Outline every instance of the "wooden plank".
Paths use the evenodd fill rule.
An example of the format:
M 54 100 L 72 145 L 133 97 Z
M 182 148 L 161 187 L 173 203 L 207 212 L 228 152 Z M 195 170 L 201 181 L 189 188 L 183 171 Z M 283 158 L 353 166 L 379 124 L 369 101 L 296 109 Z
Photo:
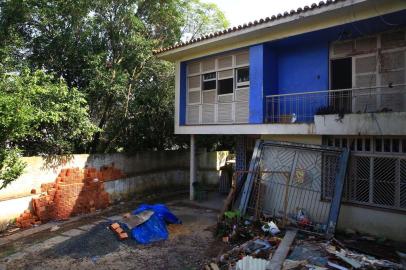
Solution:
M 297 232 L 297 230 L 288 230 L 285 235 L 282 241 L 273 255 L 271 260 L 267 269 L 272 270 L 281 270 L 284 262 L 289 252 L 291 246 L 296 236 Z

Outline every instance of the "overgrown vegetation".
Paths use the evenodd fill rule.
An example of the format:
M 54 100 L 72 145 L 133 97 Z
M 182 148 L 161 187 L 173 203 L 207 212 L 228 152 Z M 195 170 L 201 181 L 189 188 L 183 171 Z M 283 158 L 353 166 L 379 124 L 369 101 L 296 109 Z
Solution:
M 174 66 L 158 59 L 152 53 L 153 49 L 170 45 L 183 39 L 188 39 L 228 26 L 223 14 L 215 5 L 202 3 L 198 0 L 97 0 L 93 1 L 81 0 L 0 0 L 0 183 L 2 188 L 21 174 L 25 164 L 18 160 L 20 155 L 46 155 L 78 153 L 132 152 L 140 150 L 153 150 L 174 149 L 187 147 L 187 138 L 175 136 L 173 130 L 174 104 Z M 200 142 L 202 146 L 211 148 L 229 144 L 228 140 L 210 139 Z

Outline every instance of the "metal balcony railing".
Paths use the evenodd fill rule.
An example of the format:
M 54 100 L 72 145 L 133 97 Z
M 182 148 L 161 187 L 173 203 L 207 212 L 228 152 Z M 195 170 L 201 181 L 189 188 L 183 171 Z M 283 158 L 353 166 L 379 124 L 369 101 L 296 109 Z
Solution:
M 265 121 L 268 123 L 313 123 L 315 115 L 320 115 L 337 114 L 342 115 L 350 113 L 394 112 L 406 112 L 406 84 L 394 84 L 383 86 L 321 91 L 306 92 L 266 96 L 266 116 Z

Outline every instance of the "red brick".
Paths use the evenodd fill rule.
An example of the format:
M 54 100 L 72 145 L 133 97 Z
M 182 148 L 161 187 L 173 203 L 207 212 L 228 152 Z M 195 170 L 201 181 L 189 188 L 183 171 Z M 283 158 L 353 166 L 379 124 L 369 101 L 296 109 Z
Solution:
M 115 229 L 120 228 L 120 225 L 118 223 L 114 223 L 110 225 L 110 228 L 114 230 L 117 230 Z
M 123 232 L 118 235 L 120 240 L 124 240 L 128 238 L 128 234 L 124 232 Z
M 120 234 L 125 231 L 120 227 L 119 227 L 115 229 L 115 232 L 118 234 Z

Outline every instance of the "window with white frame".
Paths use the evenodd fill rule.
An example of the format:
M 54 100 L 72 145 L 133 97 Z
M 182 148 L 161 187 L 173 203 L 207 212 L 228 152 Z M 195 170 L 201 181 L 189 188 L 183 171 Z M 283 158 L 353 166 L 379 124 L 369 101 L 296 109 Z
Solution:
M 209 73 L 203 74 L 203 85 L 202 89 L 203 91 L 208 90 L 214 90 L 216 89 L 217 81 L 216 76 L 216 72 L 213 72 Z
M 191 62 L 187 64 L 187 77 L 188 81 L 187 88 L 187 95 L 186 124 L 206 124 L 247 123 L 249 114 L 249 54 L 248 49 L 230 54 L 223 55 L 215 57 L 209 57 L 199 61 Z
M 348 147 L 352 150 L 346 179 L 344 188 L 343 201 L 356 204 L 382 208 L 406 211 L 406 136 L 393 137 L 387 136 L 367 136 L 363 137 L 355 136 L 326 136 L 324 139 L 324 144 L 337 147 Z M 329 181 L 325 190 L 324 198 L 331 198 L 331 194 L 334 181 Z

